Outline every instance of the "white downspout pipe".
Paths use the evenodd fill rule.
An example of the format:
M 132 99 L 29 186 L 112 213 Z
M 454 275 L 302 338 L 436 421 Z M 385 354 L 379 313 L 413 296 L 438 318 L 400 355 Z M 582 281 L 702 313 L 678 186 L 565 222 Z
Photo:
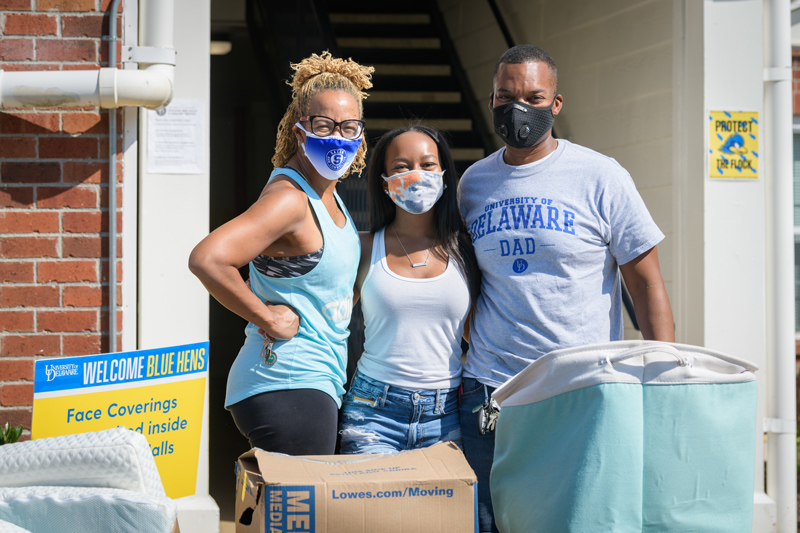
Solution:
M 116 206 L 117 202 L 116 185 L 117 133 L 117 110 L 112 108 L 109 112 L 109 193 L 109 254 L 108 258 L 109 268 L 109 351 L 118 352 L 117 341 L 117 274 L 116 270 L 117 246 L 117 227 Z M 109 68 L 116 70 L 117 42 L 116 24 L 120 0 L 113 0 L 110 10 L 108 43 L 109 63 Z
M 44 71 L 18 72 L 0 71 L 0 109 L 47 107 L 65 108 L 82 107 L 97 107 L 108 109 L 130 106 L 138 106 L 154 109 L 167 105 L 172 99 L 172 79 L 168 77 L 159 69 L 160 65 L 154 65 L 144 70 L 122 70 L 107 68 L 91 71 Z
M 140 46 L 123 49 L 123 62 L 135 62 L 139 64 L 139 70 L 120 70 L 112 66 L 90 71 L 51 71 L 9 72 L 0 70 L 0 109 L 42 107 L 100 107 L 106 109 L 134 106 L 156 109 L 167 105 L 172 100 L 175 63 L 175 53 L 173 45 L 174 0 L 141 0 L 140 10 L 144 13 L 141 25 Z M 114 41 L 109 41 L 109 50 L 115 48 Z M 116 31 L 116 27 L 109 29 L 113 35 Z M 116 55 L 108 64 L 116 60 Z
M 772 214 L 767 226 L 771 231 L 767 241 L 771 244 L 768 299 L 771 318 L 770 336 L 772 349 L 768 351 L 768 382 L 765 429 L 767 433 L 767 493 L 776 503 L 778 533 L 797 532 L 797 509 L 795 367 L 794 250 L 793 220 L 792 137 L 791 10 L 789 0 L 764 0 L 765 40 L 765 151 L 770 194 L 767 212 Z
M 116 267 L 117 247 L 116 237 L 117 233 L 116 214 L 117 196 L 116 192 L 117 126 L 117 110 L 112 108 L 109 112 L 109 264 L 109 345 L 111 352 L 117 352 L 117 299 L 116 295 L 117 277 Z M 173 36 L 174 0 L 162 1 L 160 1 L 157 9 L 148 8 L 147 2 L 143 2 L 140 16 L 142 20 L 140 42 L 145 49 L 163 49 L 170 50 L 174 48 Z M 110 11 L 109 38 L 109 70 L 114 73 L 113 82 L 103 87 L 103 79 L 100 80 L 100 95 L 107 94 L 117 102 L 119 97 L 119 85 L 114 82 L 119 79 L 117 66 L 117 45 L 116 22 L 120 0 L 113 0 Z M 144 67 L 158 79 L 169 81 L 169 100 L 171 100 L 175 66 L 155 64 L 147 65 L 139 64 L 140 68 Z M 164 93 L 163 88 L 158 88 L 154 94 Z M 141 79 L 146 82 L 146 78 Z

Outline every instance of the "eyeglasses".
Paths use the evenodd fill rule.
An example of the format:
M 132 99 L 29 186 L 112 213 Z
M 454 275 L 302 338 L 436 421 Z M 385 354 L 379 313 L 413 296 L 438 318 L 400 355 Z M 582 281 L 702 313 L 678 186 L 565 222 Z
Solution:
M 310 121 L 311 125 L 311 133 L 322 137 L 326 137 L 332 135 L 337 126 L 342 136 L 347 139 L 354 139 L 359 137 L 363 132 L 365 125 L 365 121 L 354 119 L 350 119 L 339 122 L 337 122 L 327 116 L 314 115 L 310 116 L 300 116 L 299 121 Z

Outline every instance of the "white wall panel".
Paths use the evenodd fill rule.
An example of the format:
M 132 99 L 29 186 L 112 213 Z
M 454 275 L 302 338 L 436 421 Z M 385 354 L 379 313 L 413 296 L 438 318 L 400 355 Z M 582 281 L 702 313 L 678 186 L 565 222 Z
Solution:
M 705 341 L 707 346 L 754 361 L 763 368 L 766 339 L 765 309 L 765 193 L 763 172 L 758 180 L 710 179 L 707 165 L 696 179 L 703 179 L 705 186 L 705 224 L 706 320 Z M 705 111 L 759 111 L 763 117 L 763 61 L 762 2 L 758 0 L 743 0 L 735 2 L 705 2 Z M 730 63 L 730 51 L 733 46 L 738 50 L 735 64 Z M 704 132 L 708 136 L 708 122 Z
M 147 110 L 140 111 L 139 238 L 139 348 L 153 348 L 209 340 L 209 296 L 203 286 L 188 270 L 188 256 L 195 244 L 208 234 L 209 226 L 209 173 L 208 169 L 210 78 L 210 0 L 175 0 L 175 47 L 178 61 L 175 74 L 174 99 L 198 99 L 205 104 L 204 136 L 205 165 L 200 174 L 148 174 L 147 131 Z M 196 495 L 178 500 L 180 530 L 202 533 L 218 532 L 219 527 L 219 511 L 208 490 L 208 390 L 206 390 Z M 209 364 L 215 364 L 213 350 Z
M 603 153 L 619 161 L 626 161 L 625 167 L 632 176 L 636 176 L 637 188 L 642 191 L 652 188 L 672 187 L 674 159 L 669 146 L 671 139 L 662 137 L 651 140 L 644 140 L 638 143 L 618 146 L 604 150 Z M 671 209 L 671 202 L 662 202 L 664 197 L 659 197 L 652 200 L 668 204 Z M 670 213 L 669 218 L 675 216 Z
M 655 93 L 671 92 L 672 78 L 672 40 L 658 43 L 638 49 L 631 50 L 624 54 L 611 58 L 596 65 L 599 79 L 599 85 L 598 89 L 604 100 L 624 100 L 632 97 L 638 97 Z

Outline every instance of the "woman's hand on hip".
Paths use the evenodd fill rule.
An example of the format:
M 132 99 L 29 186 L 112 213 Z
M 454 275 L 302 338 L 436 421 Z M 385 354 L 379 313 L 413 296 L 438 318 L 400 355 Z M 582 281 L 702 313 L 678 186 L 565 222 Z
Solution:
M 281 304 L 271 304 L 267 303 L 266 306 L 271 316 L 270 317 L 267 325 L 269 329 L 259 329 L 260 334 L 268 333 L 273 337 L 280 340 L 290 339 L 296 335 L 299 327 L 299 316 L 292 307 Z

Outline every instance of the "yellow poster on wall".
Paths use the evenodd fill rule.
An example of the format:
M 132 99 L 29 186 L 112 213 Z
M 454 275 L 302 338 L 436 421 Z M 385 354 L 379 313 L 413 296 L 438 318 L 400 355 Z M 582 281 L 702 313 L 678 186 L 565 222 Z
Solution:
M 711 111 L 709 117 L 709 177 L 714 178 L 757 179 L 759 163 L 759 127 L 758 112 L 730 111 Z
M 208 370 L 208 342 L 157 349 L 43 360 L 37 361 L 35 371 L 32 429 L 32 439 L 96 431 L 122 426 L 141 433 L 147 438 L 167 495 L 173 499 L 195 494 L 206 379 Z

